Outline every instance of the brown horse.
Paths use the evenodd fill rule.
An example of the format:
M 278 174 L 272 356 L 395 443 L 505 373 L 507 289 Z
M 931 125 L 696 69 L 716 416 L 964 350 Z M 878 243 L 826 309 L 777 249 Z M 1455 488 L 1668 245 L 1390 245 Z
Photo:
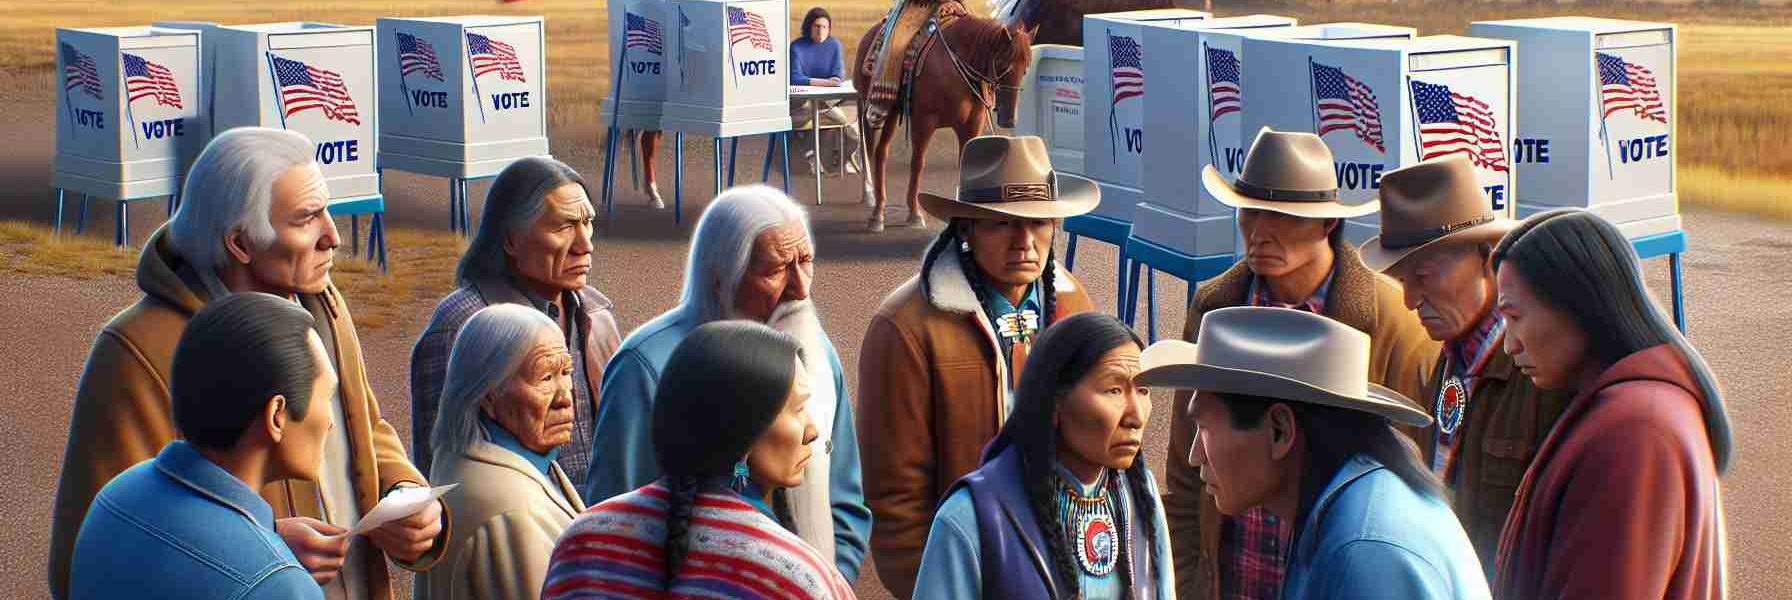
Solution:
M 1017 96 L 1031 57 L 1032 32 L 990 18 L 966 15 L 937 31 L 937 38 L 918 58 L 908 107 L 899 114 L 890 114 L 875 131 L 865 126 L 863 105 L 871 83 L 862 66 L 853 69 L 854 87 L 859 91 L 861 128 L 868 148 L 875 203 L 868 224 L 872 231 L 882 231 L 885 202 L 885 173 L 892 142 L 903 118 L 908 119 L 912 152 L 907 203 L 910 227 L 925 225 L 917 198 L 928 143 L 938 128 L 952 127 L 960 144 L 989 130 L 991 111 L 1000 127 L 1012 127 Z M 882 19 L 861 38 L 856 55 L 861 63 L 875 61 L 868 48 L 882 27 Z
M 1010 24 L 1024 28 L 1037 28 L 1034 44 L 1057 44 L 1082 46 L 1082 23 L 1084 15 L 1176 7 L 1181 4 L 1194 4 L 1191 0 L 1178 1 L 1174 0 L 989 0 L 992 14 Z M 1211 0 L 1202 3 L 1210 6 Z

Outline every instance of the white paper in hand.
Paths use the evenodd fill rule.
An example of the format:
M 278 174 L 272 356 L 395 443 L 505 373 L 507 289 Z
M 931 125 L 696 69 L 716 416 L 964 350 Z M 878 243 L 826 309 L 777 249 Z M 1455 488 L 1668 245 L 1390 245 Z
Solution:
M 363 534 L 387 523 L 407 517 L 417 513 L 459 485 L 459 483 L 435 487 L 402 487 L 389 494 L 377 505 L 360 519 L 352 529 L 351 534 Z

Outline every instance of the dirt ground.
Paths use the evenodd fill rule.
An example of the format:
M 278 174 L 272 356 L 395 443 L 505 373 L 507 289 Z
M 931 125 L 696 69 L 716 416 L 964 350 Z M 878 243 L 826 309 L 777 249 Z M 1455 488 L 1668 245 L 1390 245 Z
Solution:
M 1792 361 L 1784 351 L 1792 323 L 1792 304 L 1783 287 L 1792 277 L 1792 226 L 1698 209 L 1685 215 L 1692 246 L 1685 260 L 1691 339 L 1702 350 L 1724 386 L 1736 435 L 1737 459 L 1726 477 L 1734 598 L 1792 598 L 1792 550 L 1780 543 L 1792 527 L 1789 474 L 1780 466 L 1792 460 L 1792 447 L 1772 432 L 1787 430 L 1792 418 L 1781 398 L 1792 388 Z M 105 319 L 138 297 L 132 282 L 124 277 L 83 281 L 59 277 L 0 276 L 0 361 L 0 425 L 17 457 L 0 465 L 0 509 L 11 525 L 0 529 L 0 598 L 45 597 L 45 563 L 50 509 L 66 435 L 69 406 L 89 345 Z M 819 256 L 814 294 L 853 385 L 858 350 L 869 315 L 884 294 L 912 274 L 929 232 L 894 228 L 879 236 L 863 233 L 864 210 L 857 205 L 856 178 L 827 179 L 826 204 L 812 209 Z M 711 190 L 708 140 L 691 140 L 684 226 L 673 227 L 669 213 L 650 211 L 636 192 L 619 189 L 617 214 L 599 224 L 593 283 L 616 301 L 619 324 L 631 330 L 675 302 L 690 228 Z M 9 133 L 0 159 L 0 219 L 50 220 L 53 204 L 47 181 L 52 140 L 46 114 L 14 108 L 0 113 L 0 129 Z M 387 419 L 405 436 L 410 435 L 407 366 L 410 347 L 432 307 L 419 305 L 409 317 L 362 337 L 370 375 Z M 442 231 L 448 216 L 443 181 L 394 172 L 386 178 L 388 221 L 393 227 Z M 1114 247 L 1084 242 L 1075 269 L 1101 310 L 1114 311 Z M 598 178 L 595 138 L 556 133 L 554 151 L 594 181 Z M 1184 283 L 1160 277 L 1159 332 L 1180 332 Z M 944 191 L 953 187 L 955 154 L 944 137 L 930 147 L 929 188 Z M 164 217 L 161 204 L 133 205 L 129 221 L 136 244 Z M 1153 413 L 1147 437 L 1150 465 L 1163 467 L 1168 412 Z M 756 179 L 763 141 L 743 142 L 739 183 Z M 88 235 L 109 236 L 113 222 L 110 203 L 97 203 L 90 217 Z M 886 598 L 869 563 L 856 589 L 865 598 Z M 1666 260 L 1656 259 L 1646 265 L 1658 297 L 1666 298 Z M 812 179 L 800 168 L 791 183 L 799 199 L 810 202 Z M 663 168 L 660 183 L 670 202 L 671 172 Z M 14 89 L 0 73 L 0 101 Z M 906 172 L 906 160 L 896 158 L 892 179 Z M 893 205 L 892 223 L 906 215 Z M 471 196 L 482 199 L 485 189 L 479 184 Z

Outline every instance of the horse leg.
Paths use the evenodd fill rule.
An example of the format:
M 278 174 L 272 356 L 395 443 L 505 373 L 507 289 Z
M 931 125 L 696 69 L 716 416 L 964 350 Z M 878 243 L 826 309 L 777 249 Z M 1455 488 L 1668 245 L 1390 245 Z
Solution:
M 911 125 L 911 168 L 906 199 L 910 215 L 904 225 L 911 227 L 925 227 L 925 221 L 918 199 L 921 181 L 926 161 L 926 153 L 929 142 L 939 124 L 929 115 L 922 115 L 918 110 Z
M 652 207 L 656 209 L 663 209 L 665 205 L 657 186 L 655 159 L 657 147 L 664 134 L 660 131 L 643 131 L 640 137 L 640 154 L 642 158 L 644 176 L 647 183 L 647 193 Z M 682 165 L 674 165 L 675 169 L 682 168 Z
M 870 228 L 874 231 L 881 231 L 887 198 L 885 185 L 886 181 L 887 164 L 895 136 L 898 130 L 898 119 L 894 114 L 886 118 L 876 135 L 870 158 L 872 170 L 872 178 L 875 201 L 869 220 Z

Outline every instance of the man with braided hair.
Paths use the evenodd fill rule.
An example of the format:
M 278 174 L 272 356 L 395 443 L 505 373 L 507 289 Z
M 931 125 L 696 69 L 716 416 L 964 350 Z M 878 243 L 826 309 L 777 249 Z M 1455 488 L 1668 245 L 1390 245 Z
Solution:
M 1087 295 L 1070 273 L 1058 269 L 1052 253 L 1052 241 L 1062 218 L 1087 213 L 1099 203 L 1099 192 L 1090 180 L 1052 171 L 1043 141 L 1036 137 L 981 136 L 966 143 L 961 154 L 961 179 L 956 198 L 921 193 L 924 210 L 950 222 L 926 251 L 918 274 L 889 294 L 871 320 L 859 361 L 859 433 L 864 447 L 878 449 L 862 456 L 865 496 L 874 516 L 871 544 L 882 583 L 899 597 L 910 597 L 935 507 L 954 481 L 978 467 L 981 451 L 1001 428 L 1013 406 L 1013 392 L 1036 335 L 1052 323 L 1093 308 Z

